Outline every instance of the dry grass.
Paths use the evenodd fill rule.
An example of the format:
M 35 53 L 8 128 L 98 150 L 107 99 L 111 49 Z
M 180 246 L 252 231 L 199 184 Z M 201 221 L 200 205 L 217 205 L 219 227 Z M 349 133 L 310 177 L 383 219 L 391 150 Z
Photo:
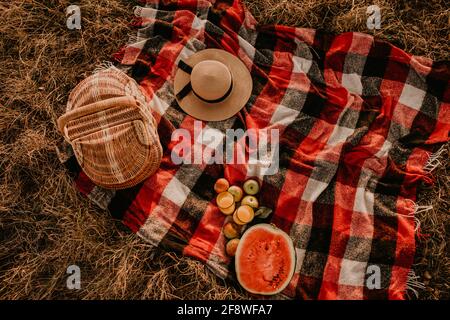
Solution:
M 2 21 L 0 25 L 0 267 L 0 299 L 102 298 L 151 298 L 236 299 L 248 297 L 241 290 L 231 287 L 211 274 L 201 263 L 169 253 L 158 251 L 153 257 L 149 246 L 131 234 L 117 221 L 113 220 L 80 196 L 73 187 L 53 148 L 61 139 L 55 129 L 55 121 L 64 108 L 69 90 L 127 41 L 130 31 L 127 25 L 134 2 L 122 0 L 78 1 L 82 8 L 83 20 L 83 31 L 68 31 L 65 25 L 65 9 L 71 1 L 14 0 L 0 2 Z M 437 59 L 449 59 L 449 10 L 443 1 L 397 1 L 392 5 L 390 1 L 360 2 L 329 0 L 245 0 L 260 22 L 277 22 L 306 27 L 321 28 L 337 32 L 353 30 L 367 32 L 365 24 L 365 7 L 375 3 L 382 8 L 382 28 L 376 34 L 415 54 Z M 429 233 L 431 237 L 419 242 L 416 271 L 422 276 L 427 273 L 428 288 L 420 293 L 422 299 L 449 299 L 448 221 L 450 184 L 448 163 L 437 171 L 437 185 L 420 193 L 422 200 L 433 203 L 435 209 L 421 216 L 423 233 Z M 71 264 L 78 264 L 82 270 L 82 290 L 72 291 L 65 289 L 66 267 Z
M 443 163 L 434 173 L 437 181 L 433 187 L 423 187 L 420 192 L 418 202 L 422 204 L 433 205 L 433 210 L 417 214 L 421 224 L 421 232 L 425 235 L 418 240 L 418 248 L 416 254 L 414 268 L 417 274 L 422 276 L 422 280 L 426 286 L 425 291 L 421 294 L 423 298 L 432 299 L 450 300 L 450 260 L 448 243 L 450 232 L 449 216 L 450 210 L 450 160 L 450 146 L 447 145 L 446 152 L 442 155 Z

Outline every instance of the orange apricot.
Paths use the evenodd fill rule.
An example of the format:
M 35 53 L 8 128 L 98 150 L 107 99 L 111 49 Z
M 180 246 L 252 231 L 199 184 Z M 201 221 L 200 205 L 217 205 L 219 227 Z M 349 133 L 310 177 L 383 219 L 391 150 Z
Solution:
M 254 217 L 254 212 L 253 208 L 247 205 L 241 205 L 236 211 L 236 213 L 238 220 L 244 222 L 244 223 L 248 223 L 252 221 Z
M 220 193 L 228 190 L 229 186 L 229 182 L 224 178 L 221 178 L 217 180 L 214 185 L 214 189 L 216 193 Z
M 233 203 L 230 207 L 226 208 L 219 207 L 219 209 L 222 213 L 226 215 L 230 215 L 233 214 L 236 208 L 235 207 L 235 203 Z
M 229 239 L 238 238 L 240 235 L 240 226 L 233 222 L 229 222 L 224 225 L 223 230 L 225 237 Z
M 226 247 L 226 251 L 229 256 L 235 256 L 239 242 L 240 240 L 236 238 L 227 242 Z
M 234 198 L 232 194 L 226 191 L 219 193 L 216 198 L 217 205 L 221 208 L 227 208 L 231 207 L 234 203 Z
M 237 215 L 237 210 L 236 210 L 233 215 L 233 221 L 238 225 L 242 226 L 246 224 L 246 223 L 240 220 Z

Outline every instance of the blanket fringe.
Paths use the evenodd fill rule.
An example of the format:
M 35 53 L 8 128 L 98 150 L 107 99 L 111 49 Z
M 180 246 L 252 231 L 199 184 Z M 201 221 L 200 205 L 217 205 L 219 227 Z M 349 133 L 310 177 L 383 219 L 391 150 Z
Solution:
M 415 227 L 414 229 L 415 233 L 419 233 L 420 229 L 421 222 L 417 216 L 418 213 L 424 213 L 429 211 L 433 209 L 433 205 L 420 205 L 410 199 L 408 199 L 405 201 L 412 203 L 412 208 L 413 208 L 410 213 L 404 214 L 397 214 L 400 216 L 413 219 L 415 223 Z
M 424 167 L 424 171 L 428 172 L 426 173 L 430 173 L 432 172 L 443 163 L 441 161 L 442 159 L 444 151 L 445 152 L 447 145 L 444 144 L 439 150 L 432 154 L 430 154 L 429 158 Z
M 408 218 L 414 219 L 415 224 L 415 228 L 414 230 L 420 238 L 421 235 L 420 232 L 420 224 L 421 224 L 420 220 L 416 215 L 427 212 L 433 209 L 433 205 L 420 205 L 410 199 L 405 200 L 412 204 L 412 209 L 409 213 L 405 214 L 397 214 L 400 216 Z M 446 150 L 447 145 L 444 144 L 440 149 L 432 154 L 429 154 L 429 158 L 424 166 L 424 170 L 427 174 L 431 174 L 436 168 L 443 164 L 441 161 L 443 157 L 443 155 Z
M 420 232 L 420 219 L 418 218 L 418 214 L 422 214 L 434 209 L 433 206 L 428 204 L 420 205 L 415 202 L 411 200 L 407 200 L 412 203 L 412 209 L 410 213 L 406 214 L 399 214 L 401 216 L 414 219 L 415 225 L 415 232 L 419 238 L 426 236 Z M 448 145 L 444 144 L 439 150 L 429 155 L 429 157 L 423 168 L 426 173 L 430 174 L 437 168 L 443 164 L 442 160 L 445 152 Z M 420 281 L 420 276 L 416 275 L 413 269 L 411 269 L 408 274 L 406 285 L 405 293 L 411 292 L 418 299 L 420 290 L 425 290 L 426 288 L 425 284 Z
M 420 277 L 415 274 L 414 270 L 410 270 L 408 274 L 408 277 L 406 283 L 406 289 L 407 293 L 408 291 L 412 292 L 415 296 L 417 299 L 419 296 L 419 291 L 418 293 L 419 288 L 421 290 L 426 289 L 425 285 L 424 283 L 420 281 Z
M 101 71 L 106 70 L 112 67 L 115 67 L 114 63 L 113 63 L 110 61 L 104 61 L 97 65 L 96 67 L 93 71 L 92 73 L 95 74 Z
M 140 17 L 142 13 L 142 10 L 145 8 L 141 6 L 134 6 L 132 10 L 135 17 Z
M 138 36 L 134 34 L 129 36 L 128 45 L 134 44 L 134 43 L 138 42 Z

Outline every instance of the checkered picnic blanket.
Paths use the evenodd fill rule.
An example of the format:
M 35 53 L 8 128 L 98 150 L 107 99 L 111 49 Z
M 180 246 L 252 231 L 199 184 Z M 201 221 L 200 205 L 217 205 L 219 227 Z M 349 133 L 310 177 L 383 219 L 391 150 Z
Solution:
M 164 158 L 157 173 L 138 186 L 127 190 L 109 191 L 97 187 L 79 170 L 73 157 L 68 163 L 77 174 L 76 182 L 79 189 L 114 216 L 121 219 L 134 232 L 152 244 L 174 250 L 203 261 L 221 278 L 233 277 L 233 264 L 224 251 L 225 240 L 221 230 L 225 218 L 213 202 L 214 196 L 213 185 L 217 178 L 224 176 L 233 184 L 259 174 L 257 166 L 224 164 L 176 165 L 171 161 L 172 133 L 177 127 L 193 132 L 194 119 L 183 112 L 174 100 L 173 79 L 178 61 L 204 48 L 221 48 L 238 56 L 250 70 L 254 85 L 252 95 L 241 116 L 221 122 L 202 123 L 222 135 L 227 128 L 280 129 L 280 170 L 273 175 L 264 176 L 261 197 L 262 204 L 275 210 L 269 221 L 289 233 L 295 245 L 297 258 L 295 274 L 283 296 L 310 299 L 362 299 L 379 298 L 402 299 L 415 250 L 414 202 L 419 181 L 431 182 L 424 167 L 431 153 L 442 143 L 448 140 L 450 117 L 449 65 L 410 55 L 386 42 L 361 33 L 330 34 L 317 30 L 275 25 L 260 26 L 238 0 L 196 0 L 152 1 L 135 8 L 135 24 L 139 29 L 136 38 L 116 55 L 121 67 L 137 80 L 151 101 L 164 151 Z M 377 269 L 381 271 L 381 288 L 369 289 L 365 282 Z

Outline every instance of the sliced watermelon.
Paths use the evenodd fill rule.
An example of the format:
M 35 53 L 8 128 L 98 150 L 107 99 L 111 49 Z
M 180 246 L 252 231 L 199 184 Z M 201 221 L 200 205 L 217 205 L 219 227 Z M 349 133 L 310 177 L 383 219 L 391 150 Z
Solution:
M 279 293 L 287 287 L 294 273 L 296 259 L 295 256 L 295 250 L 291 238 L 283 231 L 270 224 L 257 224 L 248 229 L 243 235 L 238 246 L 235 258 L 235 267 L 238 281 L 244 289 L 254 294 L 269 295 L 273 295 Z

